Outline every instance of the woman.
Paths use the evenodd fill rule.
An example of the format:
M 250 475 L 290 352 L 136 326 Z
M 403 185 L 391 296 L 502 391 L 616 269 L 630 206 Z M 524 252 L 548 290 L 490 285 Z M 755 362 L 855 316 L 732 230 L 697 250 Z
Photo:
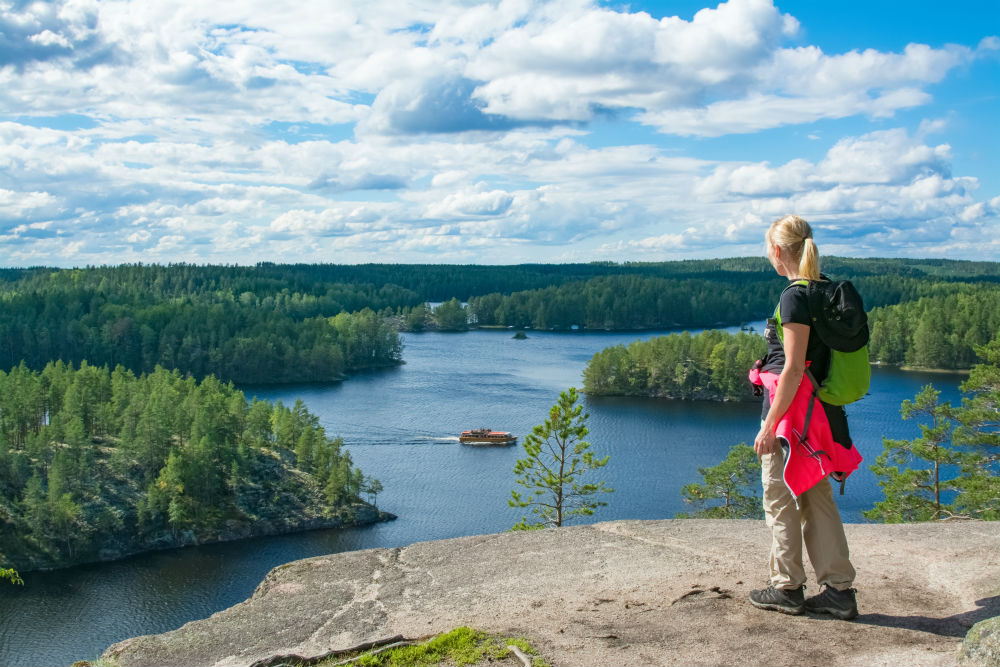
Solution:
M 754 445 L 762 466 L 763 502 L 767 524 L 772 530 L 769 588 L 751 591 L 750 600 L 755 607 L 792 614 L 808 611 L 831 614 L 842 619 L 853 618 L 858 614 L 854 587 L 855 571 L 850 561 L 848 546 L 829 480 L 824 478 L 797 497 L 792 494 L 783 477 L 785 462 L 792 454 L 787 442 L 776 437 L 776 430 L 796 398 L 808 367 L 819 384 L 825 379 L 830 361 L 830 351 L 816 335 L 812 335 L 805 286 L 794 281 L 821 281 L 818 252 L 808 222 L 796 216 L 787 216 L 773 222 L 766 235 L 767 255 L 777 273 L 792 281 L 780 297 L 776 318 L 769 320 L 766 332 L 767 354 L 758 366 L 761 373 L 779 374 L 772 392 L 765 392 L 762 423 Z M 821 403 L 826 419 L 813 420 L 809 429 L 829 429 L 832 440 L 850 449 L 851 445 L 844 408 Z M 819 584 L 826 588 L 817 595 L 804 600 L 805 577 L 802 556 L 803 539 Z

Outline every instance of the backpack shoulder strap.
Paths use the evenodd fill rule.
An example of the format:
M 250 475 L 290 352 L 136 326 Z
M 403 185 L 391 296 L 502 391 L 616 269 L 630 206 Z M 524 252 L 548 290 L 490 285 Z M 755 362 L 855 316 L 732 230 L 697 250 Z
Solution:
M 779 298 L 779 303 L 776 304 L 773 317 L 776 321 L 776 330 L 779 341 L 783 344 L 783 331 L 780 310 L 780 295 Z M 796 285 L 801 286 L 809 286 L 809 281 L 805 279 L 803 279 L 792 282 L 783 289 L 781 294 L 783 295 L 785 291 Z
M 783 345 L 783 330 L 780 312 L 780 296 L 779 301 L 775 308 L 774 317 L 776 324 L 776 331 L 779 341 Z M 820 386 L 820 385 L 811 371 L 808 367 L 805 370 L 805 374 L 813 386 L 814 397 Z M 801 286 L 808 287 L 811 282 L 805 279 L 801 279 L 791 283 L 782 290 L 782 294 L 787 290 L 794 286 Z M 806 424 L 806 432 L 808 429 L 809 419 L 807 417 Z

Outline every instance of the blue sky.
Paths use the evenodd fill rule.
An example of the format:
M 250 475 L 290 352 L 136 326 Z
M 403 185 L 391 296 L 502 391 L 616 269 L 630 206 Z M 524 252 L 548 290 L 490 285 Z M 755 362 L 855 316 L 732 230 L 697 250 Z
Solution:
M 0 3 L 0 266 L 74 266 L 123 263 L 386 262 L 488 263 L 657 260 L 761 254 L 763 232 L 773 219 L 794 212 L 813 222 L 821 254 L 997 259 L 1000 242 L 1000 10 L 997 2 L 841 2 L 734 0 L 724 3 L 555 0 L 302 2 L 259 0 L 140 2 L 70 0 L 64 2 Z

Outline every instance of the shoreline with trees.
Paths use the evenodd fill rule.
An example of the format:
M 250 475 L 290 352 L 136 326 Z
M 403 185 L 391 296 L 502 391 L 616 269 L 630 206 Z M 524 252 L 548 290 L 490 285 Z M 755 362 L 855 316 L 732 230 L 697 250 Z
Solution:
M 146 551 L 327 527 L 354 525 L 395 518 L 373 505 L 381 484 L 355 467 L 340 438 L 330 438 L 300 400 L 291 407 L 247 398 L 241 391 L 210 376 L 201 382 L 161 368 L 139 376 L 119 365 L 113 370 L 83 364 L 78 368 L 55 361 L 38 373 L 21 364 L 0 378 L 0 565 L 23 572 L 111 560 Z

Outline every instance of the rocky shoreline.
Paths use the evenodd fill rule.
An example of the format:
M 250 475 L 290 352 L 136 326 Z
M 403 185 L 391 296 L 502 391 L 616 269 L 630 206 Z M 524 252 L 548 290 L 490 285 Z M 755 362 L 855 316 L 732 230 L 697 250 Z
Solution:
M 224 531 L 209 535 L 198 535 L 192 530 L 181 531 L 176 535 L 164 531 L 153 539 L 138 544 L 124 540 L 103 547 L 94 555 L 70 562 L 46 563 L 19 569 L 19 573 L 50 571 L 69 568 L 86 564 L 111 562 L 146 553 L 196 546 L 327 529 L 357 527 L 395 520 L 397 515 L 379 510 L 368 503 L 357 503 L 343 516 L 339 515 L 330 517 L 315 516 L 299 517 L 283 517 L 276 519 L 263 519 L 255 522 L 229 521 Z M 345 515 L 353 514 L 352 518 Z

